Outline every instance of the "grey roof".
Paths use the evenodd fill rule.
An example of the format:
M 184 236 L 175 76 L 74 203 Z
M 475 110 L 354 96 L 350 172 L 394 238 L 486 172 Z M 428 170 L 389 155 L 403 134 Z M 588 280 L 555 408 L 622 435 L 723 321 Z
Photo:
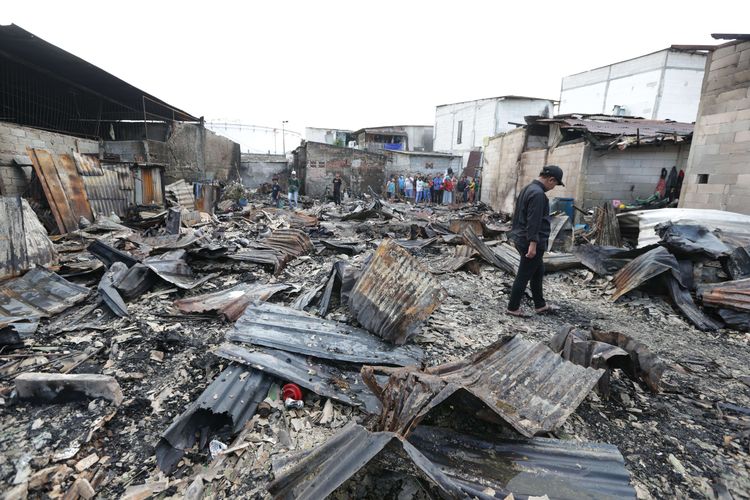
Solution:
M 13 318 L 23 317 L 28 319 L 52 316 L 83 300 L 90 293 L 88 288 L 72 283 L 47 269 L 36 267 L 22 277 L 7 282 L 0 289 L 0 323 L 6 322 Z
M 478 101 L 497 100 L 515 99 L 518 100 L 537 100 L 544 101 L 557 102 L 557 99 L 551 99 L 535 97 L 514 95 L 503 95 L 505 96 L 500 96 L 484 98 L 462 101 L 450 103 L 440 104 L 435 107 L 441 107 Z

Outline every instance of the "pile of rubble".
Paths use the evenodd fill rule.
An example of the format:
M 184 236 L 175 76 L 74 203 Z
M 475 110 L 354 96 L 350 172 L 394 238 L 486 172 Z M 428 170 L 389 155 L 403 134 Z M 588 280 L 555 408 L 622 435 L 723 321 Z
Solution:
M 741 231 L 690 229 L 685 224 L 658 225 L 660 240 L 621 248 L 590 244 L 573 247 L 573 228 L 565 216 L 556 217 L 546 263 L 548 292 L 562 307 L 560 315 L 518 319 L 502 314 L 519 258 L 507 241 L 508 218 L 484 205 L 419 207 L 372 197 L 339 205 L 308 203 L 299 211 L 278 210 L 260 199 L 224 204 L 215 215 L 176 208 L 144 222 L 128 223 L 102 216 L 51 241 L 24 200 L 3 198 L 0 207 L 12 220 L 2 254 L 5 280 L 0 295 L 0 401 L 4 434 L 0 441 L 0 476 L 7 498 L 216 497 L 344 498 L 383 496 L 406 498 L 640 497 L 740 495 L 748 491 L 749 370 L 735 361 L 748 353 L 748 335 L 722 328 L 719 319 L 738 329 L 746 319 L 743 276 L 747 254 Z M 661 297 L 662 291 L 697 328 L 688 325 Z M 171 197 L 179 205 L 181 193 L 176 186 Z

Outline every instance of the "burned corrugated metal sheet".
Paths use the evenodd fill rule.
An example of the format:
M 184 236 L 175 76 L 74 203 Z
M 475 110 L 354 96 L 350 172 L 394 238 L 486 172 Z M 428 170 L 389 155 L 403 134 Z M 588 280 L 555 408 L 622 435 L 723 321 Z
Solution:
M 714 331 L 721 328 L 721 324 L 713 320 L 704 314 L 695 304 L 689 290 L 670 274 L 664 276 L 668 291 L 676 307 L 687 317 L 689 321 L 699 329 L 703 331 Z
M 109 216 L 112 212 L 121 217 L 126 217 L 128 207 L 134 203 L 133 190 L 134 185 L 131 171 L 128 165 L 116 164 L 112 165 L 102 165 L 103 174 L 99 176 L 90 175 L 82 176 L 94 216 Z
M 35 266 L 48 266 L 57 264 L 58 256 L 53 244 L 47 236 L 47 232 L 26 200 L 20 197 L 0 197 L 0 262 L 0 279 L 16 276 Z
M 436 237 L 426 239 L 424 238 L 412 239 L 404 239 L 394 240 L 397 244 L 403 248 L 412 250 L 417 249 L 422 249 L 435 243 L 439 239 Z
M 355 313 L 360 324 L 372 332 L 388 341 L 398 344 L 404 344 L 420 328 L 422 324 L 438 306 L 444 297 L 445 292 L 435 280 L 431 273 L 407 252 L 390 239 L 386 239 L 380 245 L 351 292 L 348 305 Z
M 750 278 L 740 280 L 728 281 L 723 283 L 706 286 L 699 289 L 699 293 L 704 304 L 717 307 L 733 309 L 739 311 L 750 312 Z
M 163 434 L 156 448 L 156 456 L 158 468 L 170 475 L 186 450 L 192 448 L 196 440 L 196 433 L 200 434 L 199 448 L 204 448 L 213 434 L 224 428 L 229 428 L 232 434 L 239 432 L 255 412 L 258 405 L 267 395 L 272 379 L 262 372 L 244 367 L 230 365 L 221 373 L 187 409 L 184 413 L 177 418 Z
M 138 205 L 164 205 L 163 189 L 162 184 L 162 171 L 161 167 L 140 166 L 136 168 L 135 181 L 135 203 Z
M 555 429 L 574 411 L 602 376 L 603 371 L 579 366 L 564 360 L 543 344 L 530 342 L 517 336 L 504 338 L 466 359 L 429 368 L 422 371 L 407 368 L 397 369 L 379 369 L 363 366 L 363 379 L 381 399 L 384 409 L 381 418 L 381 429 L 396 431 L 405 436 L 431 411 L 454 396 L 460 398 L 463 411 L 473 414 L 492 412 L 521 434 L 528 437 Z M 376 372 L 392 373 L 387 384 L 383 387 L 372 378 Z
M 83 176 L 100 176 L 104 174 L 101 167 L 97 156 L 88 154 L 81 154 L 77 152 L 73 152 L 73 156 L 79 173 Z
M 276 499 L 315 499 L 327 497 L 362 468 L 371 464 L 367 471 L 388 471 L 418 477 L 428 497 L 489 499 L 534 496 L 541 498 L 545 495 L 563 499 L 600 498 L 604 499 L 635 498 L 623 458 L 615 446 L 597 443 L 586 443 L 540 438 L 524 440 L 483 439 L 451 430 L 432 427 L 418 428 L 407 441 L 394 432 L 372 432 L 352 422 L 319 447 L 288 458 L 275 459 L 273 463 L 274 480 L 267 489 Z
M 634 118 L 630 118 L 596 115 L 581 115 L 580 117 L 570 116 L 535 120 L 539 123 L 559 123 L 561 127 L 579 128 L 587 130 L 593 134 L 635 136 L 647 137 L 661 135 L 669 135 L 686 136 L 693 133 L 694 125 L 690 123 Z
M 63 154 L 56 155 L 42 149 L 26 148 L 32 161 L 35 172 L 56 221 L 59 232 L 63 234 L 79 229 L 79 217 L 84 217 L 90 221 L 94 220 L 84 183 L 71 156 Z
M 379 455 L 386 453 L 390 457 L 383 462 L 406 465 L 411 473 L 415 472 L 430 483 L 439 495 L 445 498 L 460 498 L 465 497 L 459 486 L 448 478 L 439 468 L 424 457 L 415 447 L 392 432 L 371 432 L 359 425 L 352 423 L 345 427 L 322 445 L 308 453 L 303 453 L 301 459 L 281 471 L 283 462 L 279 461 L 274 463 L 275 480 L 269 484 L 268 490 L 276 499 L 295 500 L 315 500 L 327 497 L 357 472 Z M 400 458 L 394 460 L 394 453 Z
M 419 365 L 424 355 L 423 351 L 417 346 L 401 346 L 397 347 L 382 341 L 365 330 L 334 321 L 327 320 L 293 309 L 279 305 L 267 303 L 249 306 L 226 336 L 228 340 L 253 344 L 336 361 L 402 366 Z
M 563 358 L 582 366 L 597 368 L 621 368 L 630 377 L 634 380 L 641 380 L 655 393 L 659 392 L 661 388 L 660 381 L 663 374 L 667 369 L 666 365 L 657 355 L 653 353 L 642 343 L 627 335 L 616 332 L 608 332 L 595 329 L 587 330 L 576 329 L 570 325 L 564 325 L 550 341 L 550 346 L 552 350 L 561 354 Z M 603 387 L 600 383 L 600 389 L 604 389 L 604 394 L 608 396 L 608 387 Z M 608 382 L 608 377 L 601 377 L 604 381 Z
M 95 240 L 87 247 L 87 251 L 89 252 L 100 260 L 109 268 L 114 262 L 124 262 L 129 268 L 139 262 L 138 259 L 127 253 L 117 249 L 100 240 Z
M 574 246 L 573 252 L 580 260 L 582 264 L 594 272 L 602 276 L 614 274 L 621 269 L 634 258 L 656 247 L 655 245 L 633 250 L 607 246 L 586 244 Z
M 191 210 L 195 210 L 195 200 L 192 188 L 184 179 L 179 179 L 181 180 L 165 186 L 165 192 L 168 200 L 174 205 Z
M 511 274 L 515 274 L 517 268 L 502 259 L 485 244 L 470 227 L 465 227 L 461 234 L 466 244 L 474 249 L 485 261 L 494 266 Z
M 72 283 L 52 272 L 43 268 L 38 267 L 31 270 L 22 277 L 7 282 L 0 289 L 0 323 L 7 322 L 9 318 L 35 318 L 52 316 L 83 300 L 90 293 L 88 288 Z
M 376 414 L 381 410 L 380 403 L 364 383 L 356 369 L 342 365 L 336 366 L 292 353 L 266 348 L 251 350 L 241 346 L 225 342 L 214 351 L 216 355 L 268 373 L 282 380 L 292 382 L 323 397 L 328 397 L 352 406 L 362 406 L 367 413 Z
M 185 313 L 197 312 L 216 311 L 230 321 L 234 321 L 242 316 L 249 304 L 256 301 L 266 301 L 277 293 L 290 289 L 290 285 L 284 284 L 272 284 L 242 283 L 225 290 L 176 300 L 174 304 L 176 308 Z
M 194 275 L 192 270 L 185 260 L 185 250 L 181 249 L 177 250 L 173 250 L 157 256 L 150 257 L 144 260 L 143 264 L 157 274 L 160 278 L 181 288 L 186 289 L 191 289 L 218 275 L 218 273 L 214 273 L 203 276 L 198 276 Z
M 98 285 L 98 291 L 100 296 L 105 303 L 117 316 L 124 317 L 129 316 L 128 308 L 115 286 L 128 272 L 128 267 L 122 262 L 114 262 L 102 277 Z
M 613 280 L 616 290 L 611 299 L 615 300 L 630 291 L 635 289 L 647 281 L 663 273 L 668 272 L 681 284 L 681 277 L 679 267 L 676 258 L 672 255 L 663 247 L 658 247 L 638 257 L 626 265 L 614 276 Z
M 512 493 L 515 498 L 530 496 L 576 500 L 585 499 L 634 499 L 635 495 L 623 457 L 616 446 L 608 444 L 544 438 L 521 440 L 498 439 L 487 436 L 478 437 L 432 426 L 419 426 L 408 438 L 409 442 L 462 489 L 466 498 L 480 498 L 488 494 L 488 487 L 494 490 L 494 498 L 503 498 Z
M 286 264 L 295 258 L 314 250 L 314 246 L 308 235 L 303 231 L 296 229 L 278 229 L 262 241 L 252 244 L 253 248 L 243 249 L 231 254 L 226 255 L 226 257 L 235 260 L 245 261 L 274 266 L 274 273 L 279 274 Z

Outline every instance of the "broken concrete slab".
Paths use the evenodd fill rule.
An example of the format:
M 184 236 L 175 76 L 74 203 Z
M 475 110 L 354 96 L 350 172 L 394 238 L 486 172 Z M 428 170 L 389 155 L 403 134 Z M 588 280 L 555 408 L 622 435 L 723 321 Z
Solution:
M 392 240 L 386 239 L 381 244 L 357 281 L 350 295 L 349 306 L 355 313 L 360 324 L 372 332 L 390 342 L 403 345 L 416 332 L 438 306 L 443 298 L 445 293 L 429 271 L 405 250 Z
M 88 374 L 69 374 L 28 372 L 15 377 L 15 387 L 20 399 L 36 399 L 50 402 L 65 401 L 85 397 L 106 399 L 119 406 L 123 399 L 123 394 L 117 380 L 113 377 L 108 375 Z

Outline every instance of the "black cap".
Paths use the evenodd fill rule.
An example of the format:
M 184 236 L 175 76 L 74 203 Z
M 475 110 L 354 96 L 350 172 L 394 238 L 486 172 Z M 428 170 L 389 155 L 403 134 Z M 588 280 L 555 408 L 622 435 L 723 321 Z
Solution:
M 553 177 L 556 179 L 559 186 L 565 186 L 562 180 L 563 178 L 563 173 L 562 169 L 558 166 L 554 165 L 548 165 L 543 168 L 541 174 Z

